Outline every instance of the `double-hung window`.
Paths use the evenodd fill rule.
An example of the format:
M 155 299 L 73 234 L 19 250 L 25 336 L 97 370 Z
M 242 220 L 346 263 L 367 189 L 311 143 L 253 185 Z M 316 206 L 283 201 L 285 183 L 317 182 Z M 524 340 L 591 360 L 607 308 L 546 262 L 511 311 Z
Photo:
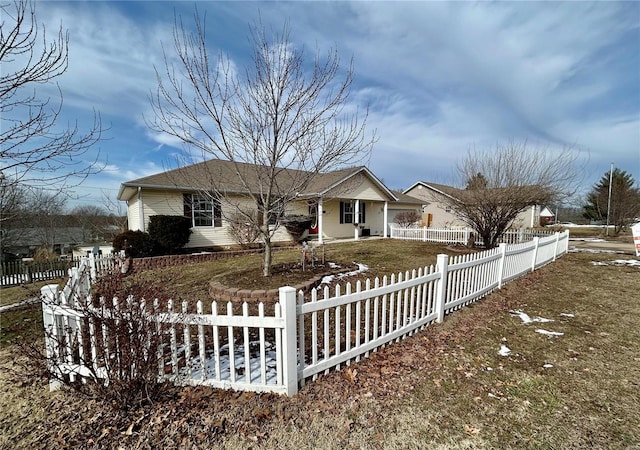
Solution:
M 365 203 L 361 201 L 359 205 L 358 217 L 354 221 L 355 215 L 355 201 L 340 201 L 340 224 L 349 223 L 358 223 L 362 224 L 366 222 L 365 207 Z
M 190 193 L 183 194 L 184 216 L 190 218 L 192 222 L 192 227 L 222 227 L 222 218 L 220 201 L 212 195 L 206 194 L 201 194 Z

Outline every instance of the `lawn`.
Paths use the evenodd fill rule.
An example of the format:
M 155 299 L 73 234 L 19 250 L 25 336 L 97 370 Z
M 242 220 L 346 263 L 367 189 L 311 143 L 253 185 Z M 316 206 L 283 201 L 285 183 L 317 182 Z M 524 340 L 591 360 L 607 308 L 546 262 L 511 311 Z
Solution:
M 353 271 L 358 263 L 366 264 L 369 270 L 357 277 L 353 277 L 349 280 L 354 282 L 358 279 L 379 277 L 435 264 L 437 254 L 444 253 L 451 255 L 470 252 L 465 246 L 449 246 L 430 243 L 401 241 L 397 240 L 365 240 L 361 241 L 326 245 L 317 249 L 317 260 L 315 269 L 310 263 L 306 263 L 303 271 L 301 260 L 302 254 L 300 250 L 282 250 L 273 253 L 273 274 L 268 279 L 262 276 L 262 255 L 258 254 L 196 264 L 190 264 L 148 271 L 124 278 L 122 291 L 117 294 L 121 296 L 125 293 L 153 293 L 154 298 L 181 300 L 203 300 L 209 298 L 209 285 L 212 281 L 220 283 L 225 286 L 241 289 L 276 289 L 283 286 L 294 286 L 330 270 L 328 266 L 330 262 L 339 265 L 343 271 Z
M 480 301 L 413 336 L 383 348 L 369 358 L 307 384 L 292 399 L 270 394 L 239 393 L 201 388 L 170 388 L 162 402 L 115 412 L 97 401 L 78 398 L 66 392 L 49 393 L 44 382 L 0 371 L 0 406 L 1 448 L 346 448 L 631 448 L 640 444 L 639 390 L 640 368 L 640 302 L 636 299 L 640 288 L 640 267 L 592 264 L 633 257 L 611 254 L 570 253 L 554 263 L 509 284 Z M 0 349 L 5 366 L 21 361 L 13 343 Z M 553 321 L 524 323 L 514 310 Z M 396 262 L 388 261 L 392 269 L 404 270 L 408 248 Z M 364 258 L 376 253 L 373 247 L 355 246 Z M 509 348 L 509 356 L 498 355 L 502 345 Z M 564 333 L 550 336 L 535 330 Z
M 53 279 L 29 284 L 0 288 L 0 306 L 4 306 L 20 302 L 21 301 L 41 296 L 40 295 L 40 291 L 41 287 L 51 284 L 60 284 L 66 281 L 66 279 Z

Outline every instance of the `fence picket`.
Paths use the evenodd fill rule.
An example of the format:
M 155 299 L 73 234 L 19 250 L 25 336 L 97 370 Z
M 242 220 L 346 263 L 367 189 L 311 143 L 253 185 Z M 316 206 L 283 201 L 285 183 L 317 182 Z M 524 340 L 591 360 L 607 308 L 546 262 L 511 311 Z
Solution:
M 244 325 L 243 329 L 244 351 L 244 367 L 245 381 L 250 384 L 252 379 L 251 374 L 251 363 L 250 350 L 249 327 Z M 248 303 L 245 301 L 242 306 L 242 316 L 248 319 L 249 315 Z
M 362 301 L 358 300 L 356 303 L 355 322 L 355 342 L 354 344 L 356 348 L 360 346 L 361 340 L 361 309 Z M 359 279 L 356 284 L 356 293 L 361 293 L 361 282 Z M 356 362 L 360 361 L 360 355 L 358 355 L 355 360 Z
M 230 379 L 231 383 L 235 383 L 236 381 L 235 349 L 234 329 L 233 325 L 228 325 L 227 328 L 228 345 L 229 363 L 229 367 Z M 227 302 L 227 317 L 233 317 L 233 306 L 232 302 Z
M 187 371 L 187 375 L 191 378 L 193 374 L 192 367 L 189 363 L 191 360 L 191 336 L 190 325 L 187 321 L 183 321 L 183 338 L 184 350 L 185 366 Z M 182 313 L 184 317 L 188 312 L 188 302 L 183 300 L 182 305 Z
M 267 365 L 266 360 L 265 337 L 265 328 L 260 326 L 259 331 L 260 360 L 260 368 L 261 366 L 260 375 L 261 384 L 266 385 L 267 383 Z M 264 305 L 261 301 L 258 306 L 258 317 L 264 320 L 265 314 L 264 309 Z
M 318 361 L 318 312 L 313 310 L 311 320 L 312 318 L 311 333 L 312 331 L 311 342 L 311 358 L 312 364 L 316 364 Z M 317 290 L 313 289 L 311 292 L 311 302 L 317 302 Z M 304 330 L 302 330 L 301 335 L 304 335 Z M 318 379 L 315 375 L 313 380 Z
M 371 334 L 370 327 L 370 300 L 369 296 L 365 301 L 365 324 L 364 343 L 368 343 L 370 339 L 370 332 Z M 368 291 L 370 290 L 370 279 L 366 279 L 365 284 L 365 290 Z M 365 357 L 369 357 L 369 352 L 365 352 Z

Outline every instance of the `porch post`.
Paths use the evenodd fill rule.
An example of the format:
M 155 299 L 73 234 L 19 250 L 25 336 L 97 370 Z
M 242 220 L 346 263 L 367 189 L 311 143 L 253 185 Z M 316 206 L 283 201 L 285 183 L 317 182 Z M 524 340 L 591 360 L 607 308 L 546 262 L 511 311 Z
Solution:
M 317 208 L 316 212 L 318 232 L 318 244 L 323 244 L 323 200 L 321 196 L 318 200 L 316 208 Z
M 354 226 L 354 239 L 357 240 L 359 239 L 359 221 L 358 223 L 359 217 L 359 207 L 360 207 L 358 198 L 355 200 L 354 213 L 354 224 L 357 224 L 357 226 Z
M 383 226 L 384 224 L 383 233 L 383 237 L 386 238 L 388 237 L 388 201 L 384 201 L 383 212 Z

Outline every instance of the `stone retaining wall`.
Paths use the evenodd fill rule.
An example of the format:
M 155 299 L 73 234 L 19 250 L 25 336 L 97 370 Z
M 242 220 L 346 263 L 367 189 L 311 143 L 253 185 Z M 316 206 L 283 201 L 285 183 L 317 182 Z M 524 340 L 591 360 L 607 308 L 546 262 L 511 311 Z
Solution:
M 216 301 L 221 302 L 255 302 L 274 303 L 279 300 L 279 289 L 261 290 L 249 290 L 226 287 L 216 281 L 210 282 L 209 293 L 211 298 Z M 308 292 L 320 284 L 323 276 L 317 276 L 303 283 L 293 286 L 298 291 Z

